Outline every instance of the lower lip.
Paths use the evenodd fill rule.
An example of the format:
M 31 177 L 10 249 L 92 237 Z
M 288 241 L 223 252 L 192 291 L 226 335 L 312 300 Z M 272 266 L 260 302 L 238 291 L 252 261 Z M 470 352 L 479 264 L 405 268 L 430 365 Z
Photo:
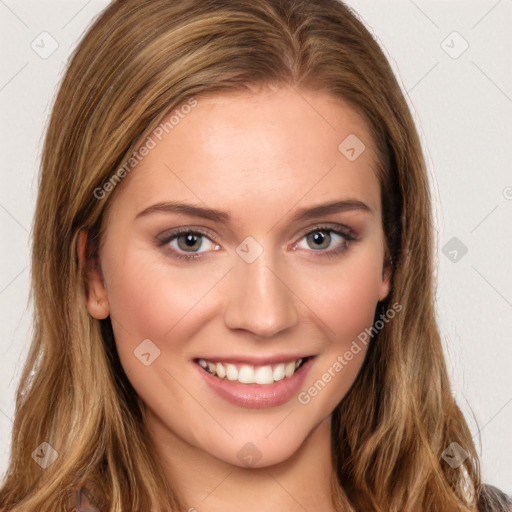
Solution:
M 315 357 L 310 357 L 293 375 L 282 380 L 269 385 L 247 384 L 243 384 L 237 381 L 230 381 L 226 379 L 221 379 L 210 374 L 200 367 L 197 363 L 193 363 L 208 386 L 222 398 L 231 403 L 238 406 L 255 409 L 273 407 L 281 405 L 289 401 L 297 393 L 314 361 Z

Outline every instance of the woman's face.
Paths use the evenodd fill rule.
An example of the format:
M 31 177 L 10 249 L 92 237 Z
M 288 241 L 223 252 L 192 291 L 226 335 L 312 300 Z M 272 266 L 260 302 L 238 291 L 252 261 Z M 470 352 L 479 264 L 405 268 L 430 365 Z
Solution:
M 102 273 L 93 274 L 87 308 L 95 318 L 111 317 L 119 357 L 129 380 L 148 408 L 148 420 L 163 443 L 193 447 L 234 465 L 261 467 L 291 458 L 317 426 L 326 421 L 352 384 L 363 362 L 367 347 L 359 342 L 359 351 L 353 348 L 358 336 L 372 325 L 377 302 L 386 296 L 390 288 L 385 267 L 385 242 L 382 228 L 380 194 L 372 140 L 362 119 L 345 103 L 326 94 L 282 89 L 271 91 L 202 97 L 164 129 L 154 133 L 146 155 L 120 184 L 106 219 L 106 233 L 98 255 Z

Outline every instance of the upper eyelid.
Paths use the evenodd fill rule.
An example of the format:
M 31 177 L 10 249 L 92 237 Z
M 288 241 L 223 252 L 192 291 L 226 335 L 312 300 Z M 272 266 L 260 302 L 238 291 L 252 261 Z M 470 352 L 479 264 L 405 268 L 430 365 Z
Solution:
M 324 222 L 319 222 L 310 227 L 304 229 L 299 232 L 300 236 L 304 236 L 312 232 L 325 230 L 323 231 L 341 232 L 346 231 L 355 237 L 356 233 L 354 229 L 349 226 L 345 224 L 340 223 Z
M 183 234 L 192 233 L 210 238 L 210 241 L 214 243 L 220 244 L 219 238 L 207 228 L 195 226 L 184 226 L 171 229 L 155 237 L 162 243 L 169 243 L 169 241 L 174 240 Z M 292 243 L 294 244 L 301 240 L 304 237 L 313 232 L 320 231 L 329 231 L 337 233 L 341 235 L 350 235 L 353 240 L 357 240 L 358 237 L 355 231 L 351 227 L 344 224 L 329 222 L 319 222 L 300 231 L 294 238 L 299 237 L 297 241 Z M 347 231 L 347 233 L 343 233 L 343 231 Z
M 181 235 L 189 233 L 193 233 L 198 234 L 202 236 L 210 237 L 212 241 L 219 243 L 218 240 L 219 238 L 206 228 L 201 228 L 193 226 L 189 227 L 180 227 L 167 230 L 158 235 L 157 235 L 156 239 L 162 241 L 166 241 L 170 239 L 174 239 Z

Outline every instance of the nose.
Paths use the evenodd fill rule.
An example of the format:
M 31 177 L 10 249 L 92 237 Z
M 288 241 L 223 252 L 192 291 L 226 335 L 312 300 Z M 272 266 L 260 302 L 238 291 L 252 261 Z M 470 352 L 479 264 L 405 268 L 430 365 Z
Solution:
M 293 327 L 297 323 L 298 317 L 296 306 L 297 298 L 290 287 L 289 278 L 276 263 L 270 252 L 265 251 L 254 261 L 249 263 L 237 257 L 235 267 L 230 273 L 229 297 L 224 316 L 226 326 L 231 329 L 240 329 L 248 331 L 257 336 L 266 338 L 274 336 L 280 332 Z

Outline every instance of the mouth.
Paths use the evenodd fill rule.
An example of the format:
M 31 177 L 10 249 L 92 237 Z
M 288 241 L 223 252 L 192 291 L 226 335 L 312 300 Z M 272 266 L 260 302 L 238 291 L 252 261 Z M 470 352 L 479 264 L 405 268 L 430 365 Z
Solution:
M 270 385 L 280 381 L 292 378 L 296 372 L 314 356 L 309 356 L 273 364 L 259 365 L 254 365 L 246 363 L 235 363 L 223 361 L 200 359 L 193 360 L 204 371 L 220 380 L 236 382 L 243 384 Z
M 206 386 L 205 390 L 211 391 L 224 400 L 236 406 L 251 409 L 271 408 L 290 402 L 298 392 L 315 362 L 316 356 L 289 355 L 291 356 L 272 356 L 265 359 L 250 359 L 243 357 L 225 359 L 220 355 L 218 359 L 214 357 L 193 359 L 192 362 L 201 378 L 202 384 Z

